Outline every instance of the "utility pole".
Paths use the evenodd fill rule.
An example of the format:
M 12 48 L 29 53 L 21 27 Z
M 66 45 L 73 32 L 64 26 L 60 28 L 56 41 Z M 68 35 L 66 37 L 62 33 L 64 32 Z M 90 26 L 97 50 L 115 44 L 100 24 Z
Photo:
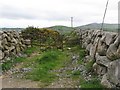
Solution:
M 118 3 L 118 34 L 120 37 L 120 0 Z
M 106 6 L 103 18 L 101 27 L 101 31 L 103 31 L 104 23 L 105 18 L 108 6 L 109 0 L 107 0 Z
M 71 17 L 71 27 L 73 27 L 73 17 Z

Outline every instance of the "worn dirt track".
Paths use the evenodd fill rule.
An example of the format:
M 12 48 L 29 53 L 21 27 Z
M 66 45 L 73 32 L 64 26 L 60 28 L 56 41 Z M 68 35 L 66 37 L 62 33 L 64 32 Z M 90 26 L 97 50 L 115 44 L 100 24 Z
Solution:
M 8 72 L 6 72 L 8 73 L 1 76 L 2 80 L 2 88 L 41 88 L 42 84 L 42 83 L 38 81 L 33 81 L 24 79 L 21 77 L 25 74 L 20 73 L 16 74 L 12 74 Z M 55 81 L 49 85 L 44 87 L 51 88 L 73 88 L 77 87 L 76 84 L 80 81 L 78 80 L 73 80 L 67 73 L 68 70 L 66 68 L 76 68 L 76 62 L 73 63 L 74 62 L 69 62 L 65 67 L 61 68 L 61 72 L 59 74 L 59 78 Z M 21 68 L 22 65 L 26 63 L 21 63 L 19 64 L 13 68 L 17 69 Z M 32 54 L 29 58 L 33 57 L 34 56 L 38 54 Z M 71 65 L 72 63 L 73 65 L 72 66 L 74 67 L 71 67 Z M 71 72 L 73 71 L 71 70 L 73 69 L 69 70 Z

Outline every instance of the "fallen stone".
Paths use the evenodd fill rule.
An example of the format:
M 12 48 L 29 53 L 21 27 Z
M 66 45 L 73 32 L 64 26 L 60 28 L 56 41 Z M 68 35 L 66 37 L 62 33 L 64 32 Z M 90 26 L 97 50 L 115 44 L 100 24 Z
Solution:
M 29 72 L 33 69 L 31 68 L 22 68 L 21 67 L 20 72 Z

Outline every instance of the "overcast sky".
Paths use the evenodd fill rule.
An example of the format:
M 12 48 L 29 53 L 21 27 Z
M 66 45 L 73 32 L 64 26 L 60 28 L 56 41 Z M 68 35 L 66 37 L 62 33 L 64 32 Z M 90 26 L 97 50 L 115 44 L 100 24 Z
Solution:
M 31 25 L 41 27 L 46 27 L 56 25 L 61 25 L 70 26 L 70 17 L 74 17 L 74 26 L 78 26 L 90 23 L 101 23 L 102 21 L 104 11 L 107 0 L 0 0 L 0 27 L 27 27 L 28 25 L 31 26 Z M 105 20 L 105 23 L 117 23 L 118 21 L 118 1 L 120 0 L 110 0 L 109 2 L 108 9 Z

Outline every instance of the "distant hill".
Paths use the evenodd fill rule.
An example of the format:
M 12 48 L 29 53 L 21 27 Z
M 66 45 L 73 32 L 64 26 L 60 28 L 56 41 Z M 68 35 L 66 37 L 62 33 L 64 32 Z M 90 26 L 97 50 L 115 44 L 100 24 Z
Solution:
M 46 28 L 50 29 L 55 30 L 63 34 L 64 32 L 64 34 L 67 33 L 68 33 L 74 30 L 75 29 L 70 27 L 59 25 L 55 26 L 47 27 Z M 26 28 L 0 28 L 0 30 L 7 31 L 13 30 L 20 31 Z
M 55 30 L 61 33 L 68 33 L 74 30 L 74 28 L 69 27 L 65 26 L 61 26 L 63 25 L 59 26 L 61 25 L 57 26 L 47 27 L 50 29 Z
M 99 29 L 101 29 L 102 24 L 100 23 L 93 23 L 85 25 L 84 25 L 77 27 L 76 28 L 76 29 L 80 29 L 84 30 L 89 29 L 96 29 L 94 30 Z M 116 24 L 109 24 L 105 23 L 104 26 L 104 30 L 107 31 L 117 31 L 118 27 L 118 25 Z
M 90 29 L 94 30 L 92 29 L 96 30 L 100 30 L 102 25 L 101 23 L 90 23 L 92 24 L 88 24 L 76 27 L 73 28 L 65 26 L 59 26 L 61 25 L 57 26 L 53 26 L 48 28 L 51 29 L 61 32 L 59 33 L 68 33 L 74 30 L 80 30 L 78 29 L 87 30 L 92 30 Z M 112 24 L 104 23 L 104 27 L 103 25 L 104 29 L 103 27 L 104 31 L 109 31 L 116 32 L 118 29 L 118 24 Z
M 64 34 L 67 33 L 65 34 L 69 33 L 74 30 L 79 30 L 80 29 L 85 30 L 89 30 L 94 29 L 94 30 L 98 29 L 96 30 L 101 29 L 101 23 L 92 23 L 90 24 L 84 25 L 72 28 L 70 27 L 59 25 L 48 27 L 46 28 L 50 29 L 55 30 L 63 34 L 64 32 Z M 104 26 L 104 30 L 107 31 L 111 31 L 116 32 L 118 28 L 118 25 L 116 24 L 111 24 L 105 23 Z M 15 30 L 20 31 L 24 29 L 25 28 L 0 28 L 0 30 Z

